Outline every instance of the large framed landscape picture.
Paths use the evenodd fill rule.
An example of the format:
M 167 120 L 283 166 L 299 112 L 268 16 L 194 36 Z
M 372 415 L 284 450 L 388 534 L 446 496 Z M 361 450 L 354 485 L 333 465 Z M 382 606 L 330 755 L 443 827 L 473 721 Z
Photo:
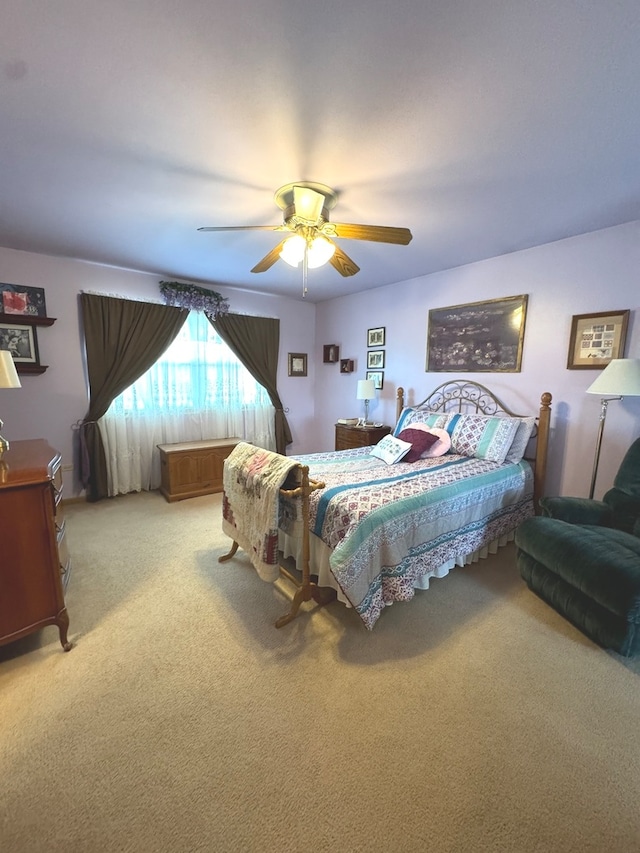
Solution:
M 430 310 L 428 322 L 426 372 L 520 372 L 528 298 L 525 294 L 482 302 L 471 303 Z

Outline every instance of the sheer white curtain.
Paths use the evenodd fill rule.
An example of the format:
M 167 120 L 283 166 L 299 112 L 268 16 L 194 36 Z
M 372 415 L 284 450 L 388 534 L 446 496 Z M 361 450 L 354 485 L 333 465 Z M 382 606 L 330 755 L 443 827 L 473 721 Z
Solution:
M 115 399 L 107 412 L 99 422 L 107 463 L 109 496 L 158 488 L 160 484 L 160 466 L 158 444 L 214 438 L 239 437 L 270 450 L 275 450 L 274 409 L 264 388 L 257 383 L 215 331 L 203 313 L 192 311 L 176 339 L 151 369 Z

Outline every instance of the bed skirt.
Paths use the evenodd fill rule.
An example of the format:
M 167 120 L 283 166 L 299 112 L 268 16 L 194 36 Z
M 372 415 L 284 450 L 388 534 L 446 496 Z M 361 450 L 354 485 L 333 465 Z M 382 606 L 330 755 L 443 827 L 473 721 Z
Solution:
M 472 553 L 457 555 L 434 570 L 430 571 L 418 578 L 414 584 L 414 589 L 428 590 L 431 578 L 443 578 L 456 566 L 462 567 L 476 562 L 496 553 L 502 547 L 514 540 L 515 531 L 511 531 Z M 329 587 L 335 590 L 339 601 L 351 608 L 351 605 L 334 577 L 329 567 L 329 558 L 332 550 L 317 536 L 311 533 L 309 537 L 311 575 L 317 575 L 317 586 Z M 279 530 L 279 549 L 282 553 L 284 558 L 293 558 L 298 566 L 302 565 L 302 541 Z

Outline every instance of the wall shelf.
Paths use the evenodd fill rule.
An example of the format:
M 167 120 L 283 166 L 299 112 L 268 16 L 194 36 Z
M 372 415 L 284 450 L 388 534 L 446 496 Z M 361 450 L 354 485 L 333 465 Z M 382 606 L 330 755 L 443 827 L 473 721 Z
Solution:
M 10 314 L 0 313 L 0 323 L 9 324 L 39 326 L 50 326 L 54 324 L 56 320 L 56 318 L 25 314 Z

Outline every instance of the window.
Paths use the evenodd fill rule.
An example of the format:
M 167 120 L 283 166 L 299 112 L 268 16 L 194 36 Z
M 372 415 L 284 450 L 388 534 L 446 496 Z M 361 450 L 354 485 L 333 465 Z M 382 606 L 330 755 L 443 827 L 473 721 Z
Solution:
M 266 391 L 251 375 L 221 339 L 203 313 L 192 311 L 175 340 L 154 366 L 114 400 L 106 414 L 99 422 L 107 460 L 110 495 L 156 488 L 160 485 L 160 465 L 157 444 L 213 438 L 239 437 L 268 449 L 275 449 L 274 410 Z

